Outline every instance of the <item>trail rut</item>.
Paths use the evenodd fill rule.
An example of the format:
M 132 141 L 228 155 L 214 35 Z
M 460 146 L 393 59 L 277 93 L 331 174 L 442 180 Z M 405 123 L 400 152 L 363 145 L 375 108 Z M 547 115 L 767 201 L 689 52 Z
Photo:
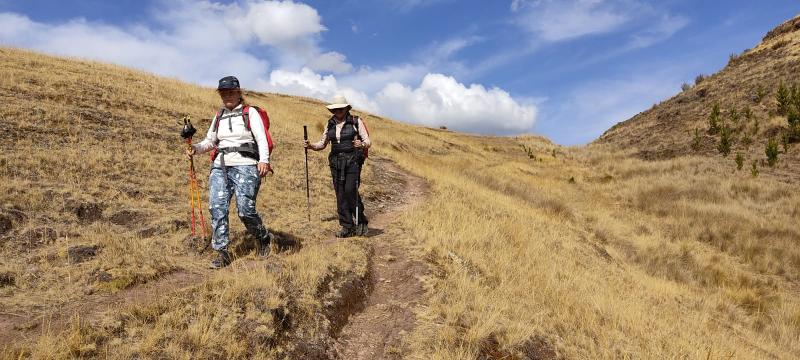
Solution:
M 415 257 L 406 244 L 395 235 L 383 231 L 395 218 L 394 214 L 405 211 L 422 201 L 428 191 L 426 183 L 420 178 L 412 176 L 387 162 L 382 168 L 382 176 L 393 177 L 402 184 L 398 197 L 399 203 L 393 207 L 392 212 L 383 216 L 376 216 L 370 223 L 370 228 L 380 229 L 380 235 L 368 238 L 374 253 L 371 267 L 371 292 L 365 303 L 363 311 L 352 315 L 339 334 L 335 351 L 338 358 L 345 359 L 389 359 L 400 358 L 405 352 L 404 336 L 414 328 L 415 322 L 414 309 L 422 299 L 424 291 L 420 278 L 428 273 L 427 265 L 421 260 Z

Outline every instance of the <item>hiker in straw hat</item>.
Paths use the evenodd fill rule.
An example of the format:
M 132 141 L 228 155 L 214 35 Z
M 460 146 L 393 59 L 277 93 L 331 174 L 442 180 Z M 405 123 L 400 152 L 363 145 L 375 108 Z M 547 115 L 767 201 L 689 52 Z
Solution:
M 316 151 L 322 150 L 331 142 L 331 151 L 329 157 L 329 164 L 336 196 L 339 221 L 341 228 L 335 237 L 343 238 L 355 236 L 366 236 L 368 229 L 368 220 L 364 214 L 364 206 L 358 191 L 361 169 L 366 158 L 367 150 L 371 145 L 368 131 L 363 121 L 358 116 L 354 116 L 350 113 L 351 107 L 343 95 L 337 95 L 326 108 L 333 114 L 327 122 L 327 126 L 319 141 L 311 144 L 308 140 L 304 140 L 304 147 Z

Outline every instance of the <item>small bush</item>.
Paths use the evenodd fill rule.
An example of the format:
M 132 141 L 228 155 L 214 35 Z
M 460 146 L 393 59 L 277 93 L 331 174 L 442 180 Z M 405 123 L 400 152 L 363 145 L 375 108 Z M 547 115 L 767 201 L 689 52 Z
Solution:
M 524 152 L 526 153 L 530 160 L 531 159 L 536 160 L 536 157 L 534 153 L 532 148 L 528 147 L 524 144 L 521 144 L 521 148 L 522 147 Z
M 740 56 L 739 54 L 735 53 L 731 53 L 729 56 L 729 64 L 730 64 L 736 61 Z
M 737 165 L 737 171 L 738 171 L 742 170 L 744 162 L 744 158 L 743 155 L 739 152 L 737 152 L 736 156 L 735 161 Z
M 681 90 L 684 92 L 689 90 L 693 87 L 691 85 L 687 83 L 683 83 L 681 86 Z
M 743 134 L 741 140 L 740 140 L 743 146 L 744 145 L 747 149 L 753 142 L 753 140 L 751 136 L 748 132 L 744 131 L 742 132 Z
M 728 126 L 724 125 L 720 128 L 720 138 L 718 146 L 718 151 L 725 157 L 730 153 L 733 140 L 732 137 L 731 130 Z
M 755 160 L 753 160 L 751 166 L 751 174 L 753 177 L 757 177 L 759 175 L 759 171 L 757 165 L 757 161 Z
M 766 146 L 765 152 L 767 157 L 768 164 L 771 168 L 777 163 L 778 157 L 778 145 L 774 138 L 770 138 Z
M 800 125 L 800 111 L 795 107 L 793 106 L 788 109 L 786 116 L 787 116 L 787 121 L 790 128 L 792 128 L 798 125 Z
M 800 86 L 797 85 L 799 84 L 793 84 L 789 90 L 790 94 L 791 104 L 795 109 L 800 109 Z
M 694 136 L 691 143 L 691 148 L 696 152 L 700 150 L 702 146 L 702 137 L 701 137 L 699 129 L 696 128 L 694 132 Z
M 792 99 L 791 93 L 784 83 L 781 83 L 778 88 L 776 95 L 776 99 L 778 103 L 778 108 L 777 110 L 778 114 L 783 116 L 787 115 L 792 104 Z
M 729 110 L 729 117 L 733 124 L 738 124 L 740 118 L 740 114 L 739 113 L 735 107 L 734 107 Z
M 716 134 L 720 129 L 720 117 L 721 113 L 720 109 L 719 104 L 715 103 L 708 118 L 709 125 L 708 134 Z
M 702 74 L 700 74 L 696 76 L 695 81 L 694 80 L 695 85 L 699 85 L 701 83 L 705 80 L 706 80 L 707 76 Z

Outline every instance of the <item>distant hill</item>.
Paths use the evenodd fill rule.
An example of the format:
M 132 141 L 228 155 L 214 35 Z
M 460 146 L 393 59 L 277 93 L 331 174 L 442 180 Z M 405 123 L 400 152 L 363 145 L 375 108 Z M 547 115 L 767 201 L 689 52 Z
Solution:
M 617 148 L 630 150 L 643 159 L 661 159 L 696 153 L 711 156 L 721 156 L 718 148 L 720 135 L 709 133 L 709 116 L 715 104 L 719 104 L 722 118 L 733 130 L 732 154 L 727 156 L 732 164 L 737 152 L 741 152 L 748 162 L 755 160 L 760 162 L 766 158 L 765 147 L 770 138 L 774 138 L 779 144 L 788 127 L 786 117 L 777 115 L 776 93 L 781 83 L 787 86 L 800 82 L 800 15 L 780 25 L 768 33 L 758 45 L 739 54 L 731 55 L 728 65 L 716 74 L 698 78 L 695 84 L 669 99 L 612 127 L 596 140 L 594 144 L 608 144 Z M 771 171 L 780 176 L 788 178 L 797 171 L 800 160 L 800 149 L 794 148 L 784 154 L 781 146 L 778 165 Z M 730 116 L 733 108 L 740 120 L 734 122 Z M 745 115 L 748 107 L 753 114 L 750 120 Z

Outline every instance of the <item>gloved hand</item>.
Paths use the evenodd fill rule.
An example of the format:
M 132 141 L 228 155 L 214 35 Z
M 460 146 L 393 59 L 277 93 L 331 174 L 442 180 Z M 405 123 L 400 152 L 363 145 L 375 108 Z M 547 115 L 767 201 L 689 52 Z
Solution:
M 183 118 L 184 124 L 183 128 L 181 132 L 181 137 L 185 139 L 191 139 L 196 132 L 196 130 L 191 123 L 190 118 L 191 117 L 186 116 Z

